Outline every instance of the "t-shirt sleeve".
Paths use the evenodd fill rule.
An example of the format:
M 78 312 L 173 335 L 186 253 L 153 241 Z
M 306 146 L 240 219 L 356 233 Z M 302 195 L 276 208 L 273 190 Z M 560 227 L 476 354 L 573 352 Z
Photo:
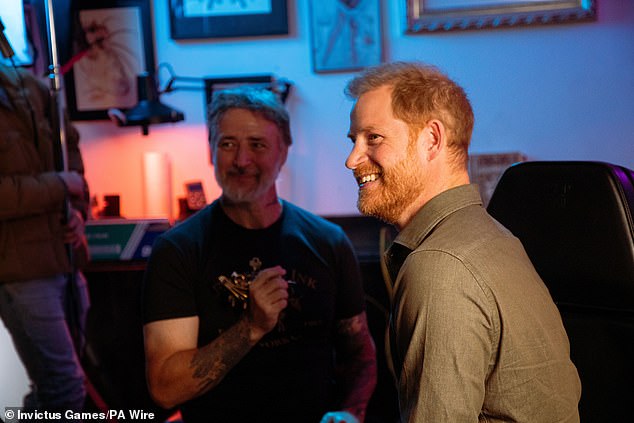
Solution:
M 155 242 L 148 263 L 144 277 L 142 302 L 143 308 L 143 324 L 153 321 L 192 316 L 197 314 L 193 284 L 194 278 L 192 274 L 194 267 L 191 263 L 192 255 L 180 250 L 171 240 L 161 236 Z

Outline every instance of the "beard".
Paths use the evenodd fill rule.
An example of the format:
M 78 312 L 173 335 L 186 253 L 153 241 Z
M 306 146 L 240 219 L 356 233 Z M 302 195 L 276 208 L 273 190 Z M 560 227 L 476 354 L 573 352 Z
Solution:
M 390 224 L 395 224 L 409 204 L 424 191 L 424 176 L 420 173 L 421 163 L 415 155 L 408 152 L 408 156 L 390 168 L 380 168 L 380 178 L 367 188 L 360 187 L 357 207 L 362 214 L 376 217 Z M 359 168 L 354 173 L 369 173 L 367 168 Z
M 244 203 L 254 203 L 261 199 L 270 191 L 271 187 L 275 185 L 275 179 L 254 170 L 238 169 L 232 169 L 223 175 L 216 174 L 216 178 L 219 185 L 222 189 L 222 193 L 223 197 L 235 204 Z M 248 184 L 241 183 L 233 178 L 242 175 L 248 175 L 254 179 Z

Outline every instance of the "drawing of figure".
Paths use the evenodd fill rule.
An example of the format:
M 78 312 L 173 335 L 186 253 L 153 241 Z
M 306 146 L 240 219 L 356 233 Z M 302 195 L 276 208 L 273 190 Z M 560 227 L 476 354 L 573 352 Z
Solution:
M 335 0 L 328 9 L 322 2 L 313 3 L 313 11 L 317 33 L 316 46 L 317 50 L 315 58 L 317 62 L 317 67 L 323 70 L 332 70 L 340 68 L 353 69 L 375 64 L 380 61 L 380 48 L 378 4 L 376 0 Z
M 136 102 L 136 76 L 144 70 L 144 53 L 141 30 L 141 23 L 138 8 L 115 8 L 95 10 L 84 10 L 80 12 L 81 35 L 75 40 L 80 57 L 73 66 L 77 106 L 78 111 L 101 110 L 113 107 L 122 108 L 132 107 Z

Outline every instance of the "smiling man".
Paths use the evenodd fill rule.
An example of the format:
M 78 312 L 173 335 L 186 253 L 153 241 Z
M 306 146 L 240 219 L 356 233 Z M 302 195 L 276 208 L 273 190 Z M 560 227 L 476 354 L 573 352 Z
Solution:
M 266 90 L 239 88 L 215 93 L 209 117 L 211 156 L 216 179 L 223 191 L 220 198 L 165 234 L 155 243 L 146 273 L 144 297 L 144 328 L 148 385 L 155 402 L 167 408 L 179 405 L 185 422 L 293 422 L 354 423 L 363 421 L 367 404 L 376 383 L 376 366 L 374 346 L 367 326 L 359 268 L 350 243 L 341 228 L 278 197 L 275 182 L 286 160 L 291 140 L 288 114 L 274 94 Z
M 368 69 L 348 83 L 346 94 L 355 101 L 350 117 L 349 137 L 354 145 L 345 165 L 352 170 L 359 186 L 358 208 L 362 213 L 378 217 L 395 225 L 401 231 L 385 256 L 391 278 L 392 300 L 389 344 L 398 388 L 402 422 L 432 423 L 451 422 L 579 422 L 580 379 L 569 357 L 569 343 L 557 308 L 518 240 L 485 212 L 476 186 L 470 184 L 467 171 L 468 151 L 474 119 L 472 110 L 464 90 L 434 67 L 416 63 L 391 63 Z

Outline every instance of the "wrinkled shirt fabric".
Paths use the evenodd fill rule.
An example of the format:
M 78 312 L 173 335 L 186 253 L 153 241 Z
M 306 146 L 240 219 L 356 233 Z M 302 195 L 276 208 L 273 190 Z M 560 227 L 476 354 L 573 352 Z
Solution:
M 432 423 L 449 422 L 554 422 L 565 423 L 579 422 L 578 404 L 582 388 L 577 371 L 570 359 L 569 342 L 559 313 L 545 285 L 535 270 L 520 241 L 484 210 L 477 185 L 464 185 L 444 192 L 430 200 L 398 235 L 384 258 L 395 274 L 389 335 L 390 352 L 399 393 L 399 404 L 402 422 Z

